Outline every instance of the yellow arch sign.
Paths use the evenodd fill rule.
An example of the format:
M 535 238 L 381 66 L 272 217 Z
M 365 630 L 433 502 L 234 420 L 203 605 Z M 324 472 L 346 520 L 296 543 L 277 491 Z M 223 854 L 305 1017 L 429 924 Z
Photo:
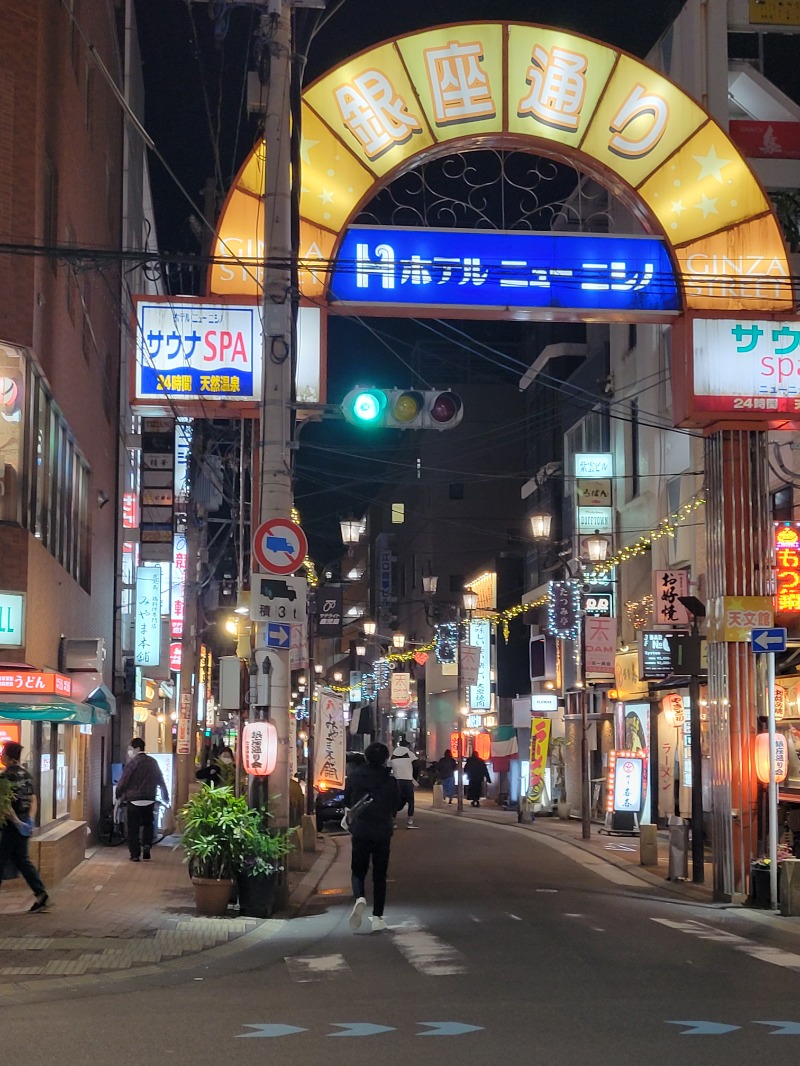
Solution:
M 383 185 L 424 159 L 486 146 L 515 148 L 565 158 L 592 175 L 635 210 L 647 229 L 666 237 L 682 284 L 685 310 L 787 312 L 794 308 L 790 268 L 780 227 L 760 183 L 722 128 L 675 84 L 634 57 L 586 37 L 538 25 L 490 22 L 457 24 L 414 33 L 361 52 L 305 89 L 302 104 L 302 169 L 300 258 L 302 295 L 317 302 L 324 297 L 326 269 L 349 222 Z M 263 143 L 246 160 L 229 194 L 217 230 L 215 254 L 219 259 L 209 273 L 209 293 L 231 296 L 260 294 L 258 261 L 263 257 L 262 200 L 265 156 Z

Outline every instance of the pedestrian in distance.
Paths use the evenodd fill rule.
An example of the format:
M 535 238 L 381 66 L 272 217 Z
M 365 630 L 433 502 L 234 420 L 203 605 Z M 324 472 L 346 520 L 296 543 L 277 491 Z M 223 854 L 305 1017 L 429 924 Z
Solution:
M 6 864 L 10 861 L 24 878 L 36 898 L 30 909 L 31 913 L 44 910 L 49 902 L 49 897 L 38 871 L 28 854 L 28 841 L 34 826 L 38 805 L 32 776 L 21 763 L 22 747 L 18 742 L 8 741 L 3 747 L 1 756 L 4 769 L 0 776 L 12 785 L 11 809 L 6 816 L 0 836 L 0 885 Z
M 212 757 L 207 764 L 196 772 L 196 779 L 213 787 L 219 787 L 233 784 L 235 777 L 235 769 L 233 753 L 231 747 L 222 747 L 216 756 Z
M 345 807 L 350 810 L 360 807 L 359 812 L 349 825 L 352 840 L 351 875 L 354 902 L 349 921 L 351 930 L 356 931 L 360 928 L 367 903 L 365 892 L 366 877 L 371 863 L 373 888 L 373 911 L 371 926 L 373 933 L 386 929 L 384 917 L 387 877 L 394 817 L 401 803 L 399 784 L 388 767 L 389 749 L 384 743 L 374 742 L 367 747 L 364 754 L 366 762 L 357 766 L 347 778 L 345 790 Z
M 436 768 L 437 779 L 442 784 L 443 795 L 451 805 L 456 793 L 456 787 L 455 774 L 457 766 L 456 761 L 453 757 L 450 749 L 447 749 L 437 763 Z
M 407 829 L 416 828 L 414 821 L 416 779 L 419 763 L 418 757 L 409 746 L 404 735 L 398 736 L 397 745 L 391 755 L 390 766 L 399 786 L 401 799 L 400 810 L 407 806 Z
M 491 778 L 486 763 L 474 750 L 471 755 L 467 758 L 464 767 L 464 773 L 468 776 L 467 797 L 473 807 L 479 807 L 483 789 L 484 782 L 491 783 Z
M 127 839 L 131 862 L 150 861 L 154 826 L 154 809 L 158 791 L 163 795 L 165 805 L 169 805 L 170 797 L 157 761 L 145 753 L 145 742 L 139 738 L 133 738 L 127 750 L 129 760 L 116 787 L 116 797 L 119 802 L 127 802 Z

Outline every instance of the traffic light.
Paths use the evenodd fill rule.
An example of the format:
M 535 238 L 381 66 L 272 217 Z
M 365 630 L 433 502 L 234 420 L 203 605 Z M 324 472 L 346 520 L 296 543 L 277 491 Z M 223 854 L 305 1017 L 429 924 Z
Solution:
M 461 422 L 463 415 L 463 405 L 459 396 L 450 390 L 433 390 L 358 388 L 347 393 L 342 403 L 342 411 L 345 418 L 350 424 L 366 427 L 402 429 L 434 429 L 439 431 L 452 428 Z

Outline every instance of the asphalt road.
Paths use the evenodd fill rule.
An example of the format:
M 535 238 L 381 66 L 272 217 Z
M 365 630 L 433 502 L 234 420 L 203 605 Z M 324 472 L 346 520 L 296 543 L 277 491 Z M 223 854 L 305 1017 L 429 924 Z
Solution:
M 1 1008 L 4 1046 L 14 1046 L 29 1066 L 111 1061 L 117 1066 L 183 1061 L 199 1066 L 277 1062 L 298 1066 L 373 1063 L 406 1066 L 419 1059 L 442 1066 L 498 1063 L 504 1066 L 527 1066 L 531 1063 L 712 1066 L 753 1062 L 778 1053 L 786 1060 L 800 1051 L 800 936 L 792 924 L 764 913 L 678 902 L 661 897 L 658 889 L 573 847 L 507 827 L 420 813 L 418 831 L 398 830 L 392 847 L 386 933 L 350 932 L 345 894 L 347 847 L 310 901 L 307 915 L 290 921 L 256 949 L 183 972 L 110 984 L 107 991 Z

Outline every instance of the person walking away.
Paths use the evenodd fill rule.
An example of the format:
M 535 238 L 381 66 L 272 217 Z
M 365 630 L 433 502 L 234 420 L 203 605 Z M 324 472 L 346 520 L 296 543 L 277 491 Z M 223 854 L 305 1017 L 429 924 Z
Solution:
M 390 766 L 399 786 L 401 799 L 400 810 L 407 805 L 407 829 L 416 828 L 414 823 L 415 803 L 416 773 L 418 766 L 418 757 L 407 743 L 405 736 L 401 735 L 398 739 L 397 745 L 391 755 Z
M 38 871 L 28 854 L 28 840 L 32 832 L 38 807 L 32 776 L 21 763 L 22 747 L 18 742 L 9 741 L 3 746 L 1 758 L 4 767 L 0 777 L 10 783 L 13 789 L 11 808 L 3 824 L 0 839 L 0 885 L 3 872 L 9 859 L 24 878 L 35 897 L 33 905 L 29 908 L 30 912 L 42 911 L 48 905 L 49 897 Z
M 150 861 L 154 822 L 154 808 L 158 791 L 163 794 L 165 805 L 170 804 L 170 797 L 157 761 L 145 753 L 145 745 L 142 739 L 134 738 L 127 749 L 129 761 L 122 773 L 116 789 L 116 797 L 119 802 L 127 802 L 127 839 L 131 862 Z
M 366 877 L 371 863 L 372 867 L 373 899 L 372 932 L 385 930 L 384 912 L 386 896 L 386 884 L 394 817 L 401 804 L 399 784 L 388 767 L 389 749 L 384 743 L 373 742 L 364 751 L 366 762 L 357 766 L 347 778 L 345 790 L 345 807 L 350 809 L 367 796 L 370 800 L 350 824 L 352 841 L 351 864 L 351 877 L 354 902 L 349 921 L 350 928 L 355 932 L 360 928 L 367 903 L 365 892 Z
M 465 762 L 464 771 L 468 778 L 467 797 L 473 807 L 479 807 L 484 781 L 491 784 L 491 778 L 486 763 L 474 750 Z
M 451 805 L 456 792 L 456 783 L 455 778 L 456 766 L 456 762 L 452 755 L 451 750 L 447 749 L 438 761 L 436 765 L 436 770 L 438 781 L 442 784 L 443 794 Z

